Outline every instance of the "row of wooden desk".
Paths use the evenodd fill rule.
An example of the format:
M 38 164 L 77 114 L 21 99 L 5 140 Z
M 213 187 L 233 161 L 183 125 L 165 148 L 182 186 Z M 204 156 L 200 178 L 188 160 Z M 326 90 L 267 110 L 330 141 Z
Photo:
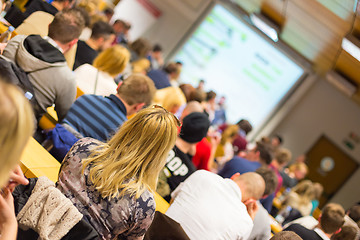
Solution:
M 32 178 L 36 177 L 45 176 L 54 182 L 56 182 L 58 178 L 58 174 L 60 169 L 60 163 L 44 148 L 33 138 L 30 138 L 22 154 L 20 166 L 24 174 L 27 178 Z M 169 206 L 169 205 L 156 191 L 154 195 L 156 203 L 156 210 L 165 213 Z

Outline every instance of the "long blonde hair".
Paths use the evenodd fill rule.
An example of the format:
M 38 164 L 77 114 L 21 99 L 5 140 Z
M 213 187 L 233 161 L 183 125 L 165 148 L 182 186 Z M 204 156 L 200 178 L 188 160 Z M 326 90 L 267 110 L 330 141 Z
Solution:
M 19 162 L 21 154 L 31 134 L 32 134 L 34 125 L 33 120 L 34 116 L 30 105 L 28 101 L 20 91 L 14 86 L 0 80 L 0 154 L 0 189 L 4 186 L 8 180 L 10 172 Z
M 144 109 L 140 111 L 132 118 L 123 124 L 119 130 L 109 142 L 102 145 L 93 152 L 88 159 L 83 160 L 83 171 L 88 166 L 90 167 L 89 178 L 96 188 L 101 194 L 103 198 L 109 198 L 120 197 L 126 194 L 134 195 L 138 198 L 146 189 L 151 190 L 156 189 L 158 175 L 165 165 L 168 153 L 174 145 L 177 135 L 177 127 L 179 124 L 175 116 L 162 108 L 153 108 Z

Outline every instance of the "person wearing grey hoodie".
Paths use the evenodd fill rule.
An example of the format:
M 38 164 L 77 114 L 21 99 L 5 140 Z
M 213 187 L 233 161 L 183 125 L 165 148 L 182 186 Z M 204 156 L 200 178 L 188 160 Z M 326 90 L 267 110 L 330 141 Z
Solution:
M 46 109 L 54 104 L 60 122 L 65 117 L 67 112 L 74 101 L 76 96 L 76 84 L 74 75 L 67 65 L 66 61 L 63 54 L 67 52 L 77 42 L 81 32 L 84 27 L 84 19 L 79 10 L 73 9 L 60 12 L 56 14 L 54 19 L 49 26 L 49 35 L 43 38 L 39 35 L 33 35 L 27 36 L 23 35 L 19 35 L 10 40 L 3 52 L 3 56 L 15 63 L 28 74 L 29 79 L 34 89 L 36 103 L 34 107 L 35 119 L 39 120 L 43 114 L 47 111 Z

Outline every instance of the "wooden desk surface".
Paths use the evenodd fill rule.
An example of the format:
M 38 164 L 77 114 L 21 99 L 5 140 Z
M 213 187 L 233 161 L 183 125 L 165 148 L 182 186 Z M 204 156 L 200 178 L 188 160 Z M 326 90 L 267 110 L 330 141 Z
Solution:
M 271 224 L 271 230 L 273 233 L 277 233 L 283 230 L 282 226 L 277 222 L 275 218 L 273 218 L 270 214 L 269 217 L 271 222 L 270 226 Z
M 162 198 L 157 192 L 153 192 L 155 193 L 153 194 L 155 199 L 156 205 L 156 211 L 158 211 L 164 214 L 166 213 L 164 212 L 166 212 L 170 205 L 167 201 Z
M 35 177 L 46 176 L 55 183 L 57 180 L 60 167 L 60 163 L 45 149 L 33 138 L 30 138 L 27 144 L 21 157 L 21 167 L 26 177 Z

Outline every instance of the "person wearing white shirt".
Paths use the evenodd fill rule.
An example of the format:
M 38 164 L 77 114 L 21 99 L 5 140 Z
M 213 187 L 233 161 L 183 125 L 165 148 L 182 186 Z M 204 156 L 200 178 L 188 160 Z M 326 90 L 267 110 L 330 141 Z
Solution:
M 253 172 L 235 176 L 231 179 L 224 179 L 220 176 L 204 170 L 198 170 L 176 188 L 172 194 L 173 202 L 165 214 L 178 222 L 182 227 L 190 239 L 205 239 L 209 240 L 230 239 L 248 239 L 253 226 L 253 222 L 257 209 L 256 200 L 262 197 L 265 189 L 265 180 L 258 174 Z

